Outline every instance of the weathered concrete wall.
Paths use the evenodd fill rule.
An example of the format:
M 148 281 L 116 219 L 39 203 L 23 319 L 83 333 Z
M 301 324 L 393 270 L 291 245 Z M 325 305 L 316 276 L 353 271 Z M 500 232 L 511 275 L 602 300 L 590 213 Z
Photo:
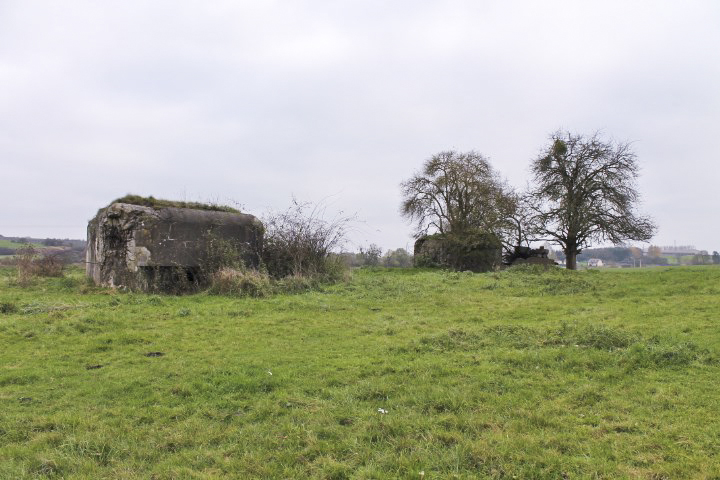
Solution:
M 242 252 L 242 259 L 246 266 L 258 266 L 262 245 L 263 226 L 261 222 L 253 215 L 169 207 L 155 208 L 122 203 L 113 203 L 100 211 L 88 224 L 88 244 L 86 256 L 86 271 L 96 284 L 142 290 L 169 290 L 183 282 L 196 284 L 204 282 L 203 269 L 211 260 L 215 248 L 222 244 L 226 252 L 229 244 L 234 252 Z

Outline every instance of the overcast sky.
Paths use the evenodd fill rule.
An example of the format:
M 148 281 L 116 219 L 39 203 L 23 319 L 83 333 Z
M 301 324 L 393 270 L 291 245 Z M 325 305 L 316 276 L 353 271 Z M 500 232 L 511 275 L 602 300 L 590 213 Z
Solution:
M 599 129 L 608 138 L 631 141 L 641 166 L 642 212 L 653 216 L 659 226 L 654 245 L 692 244 L 701 249 L 720 250 L 720 171 L 720 2 L 714 1 L 368 1 L 127 1 L 123 2 L 0 0 L 0 235 L 84 238 L 87 222 L 100 207 L 127 193 L 238 205 L 253 215 L 286 207 L 292 199 L 327 202 L 329 211 L 356 213 L 361 220 L 351 237 L 350 250 L 373 242 L 384 248 L 412 247 L 412 227 L 399 214 L 399 183 L 413 174 L 430 155 L 450 148 L 481 151 L 512 185 L 523 188 L 529 177 L 528 166 L 558 128 L 589 134 Z

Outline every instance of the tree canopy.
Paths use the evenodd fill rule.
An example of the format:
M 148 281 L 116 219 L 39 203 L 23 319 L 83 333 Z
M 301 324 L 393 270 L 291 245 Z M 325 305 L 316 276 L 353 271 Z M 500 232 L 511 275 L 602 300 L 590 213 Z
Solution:
M 635 154 L 629 144 L 602 140 L 598 134 L 587 136 L 558 131 L 551 136 L 549 145 L 531 164 L 534 186 L 530 193 L 532 215 L 530 221 L 531 227 L 537 238 L 557 242 L 565 252 L 567 268 L 576 269 L 576 255 L 595 241 L 600 242 L 607 241 L 618 244 L 626 240 L 646 241 L 651 238 L 656 228 L 651 218 L 635 213 L 640 199 L 636 186 L 638 167 Z
M 434 232 L 460 234 L 474 230 L 489 232 L 502 236 L 508 225 L 509 218 L 515 208 L 515 198 L 484 156 L 473 151 L 461 152 L 452 150 L 437 153 L 424 162 L 422 170 L 401 184 L 403 200 L 400 212 L 416 225 L 416 238 Z

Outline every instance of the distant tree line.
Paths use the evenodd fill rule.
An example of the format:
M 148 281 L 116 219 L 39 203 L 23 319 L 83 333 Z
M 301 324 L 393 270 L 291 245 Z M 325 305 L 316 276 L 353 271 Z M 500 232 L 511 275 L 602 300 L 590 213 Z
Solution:
M 80 249 L 85 248 L 86 240 L 82 239 L 72 239 L 44 238 L 18 237 L 7 237 L 0 235 L 0 239 L 6 240 L 18 244 L 33 244 L 45 246 L 57 246 L 68 247 L 76 249 Z
M 709 265 L 713 264 L 717 265 L 720 264 L 720 253 L 714 251 L 711 256 L 707 251 L 704 250 L 692 256 L 689 263 L 692 265 Z
M 41 242 L 43 246 L 71 246 L 70 242 L 59 239 L 50 238 L 46 238 Z
M 413 266 L 413 256 L 403 248 L 392 249 L 388 250 L 383 254 L 382 248 L 372 243 L 369 247 L 361 247 L 358 252 L 344 252 L 339 254 L 348 265 L 354 267 L 370 267 L 379 266 L 391 268 L 407 268 Z

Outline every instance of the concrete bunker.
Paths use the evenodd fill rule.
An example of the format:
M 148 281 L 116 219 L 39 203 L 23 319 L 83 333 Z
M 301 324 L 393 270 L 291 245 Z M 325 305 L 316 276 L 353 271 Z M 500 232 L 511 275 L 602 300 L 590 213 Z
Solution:
M 127 288 L 133 290 L 175 293 L 197 289 L 207 285 L 212 270 L 224 263 L 242 263 L 248 267 L 258 267 L 262 250 L 263 225 L 256 217 L 229 209 L 222 211 L 206 205 L 163 201 L 140 199 L 144 205 L 136 204 L 139 197 L 129 196 L 114 202 L 98 211 L 97 215 L 89 221 L 87 233 L 86 273 L 98 285 Z M 136 199 L 134 203 L 126 203 L 127 198 Z
M 495 270 L 502 266 L 502 244 L 494 234 L 478 231 L 473 231 L 461 234 L 445 233 L 438 233 L 421 237 L 414 244 L 414 264 L 418 267 L 438 267 L 461 271 L 485 272 Z

